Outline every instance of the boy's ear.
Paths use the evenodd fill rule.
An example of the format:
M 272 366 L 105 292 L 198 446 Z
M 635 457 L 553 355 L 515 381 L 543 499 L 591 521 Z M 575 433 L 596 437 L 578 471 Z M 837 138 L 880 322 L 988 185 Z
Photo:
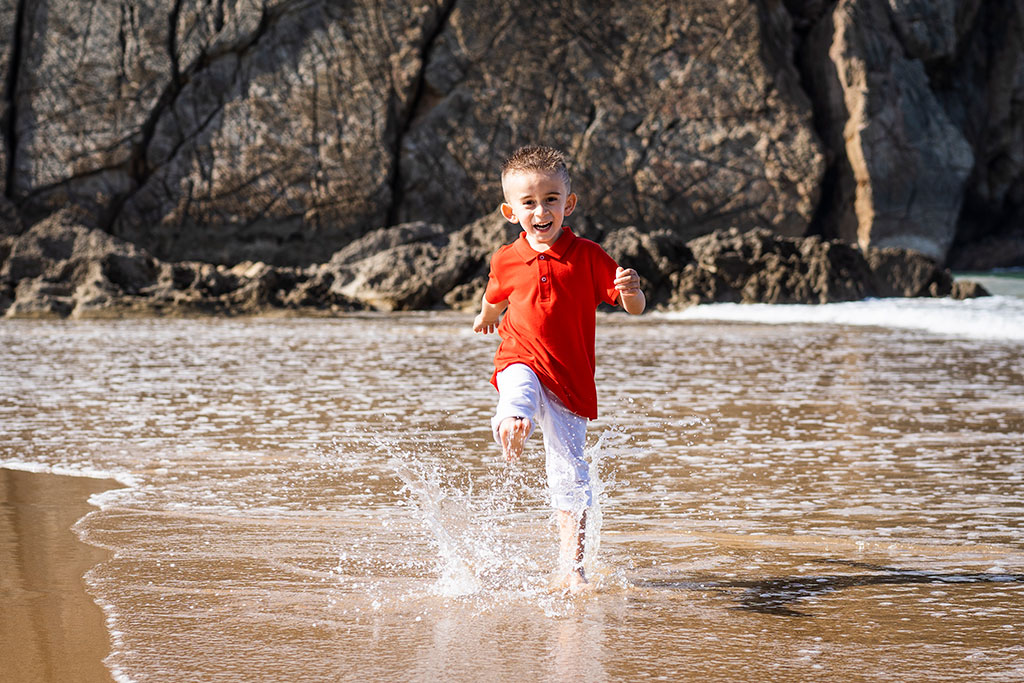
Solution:
M 501 213 L 509 222 L 516 223 L 518 222 L 518 220 L 514 213 L 513 207 L 506 203 L 501 203 Z
M 570 193 L 567 198 L 564 211 L 564 215 L 567 216 L 571 214 L 574 210 L 576 206 L 577 202 L 577 195 L 574 193 Z

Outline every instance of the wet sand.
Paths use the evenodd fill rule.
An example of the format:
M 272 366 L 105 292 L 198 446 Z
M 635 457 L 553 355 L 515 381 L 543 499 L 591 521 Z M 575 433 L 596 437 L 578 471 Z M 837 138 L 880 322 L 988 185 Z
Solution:
M 72 530 L 74 523 L 93 509 L 87 502 L 89 495 L 116 487 L 112 481 L 0 469 L 0 600 L 3 606 L 3 618 L 0 622 L 0 652 L 4 653 L 0 681 L 62 682 L 73 681 L 87 683 L 113 680 L 102 661 L 110 652 L 110 643 L 102 611 L 87 593 L 83 577 L 85 572 L 108 557 L 107 552 L 80 542 Z

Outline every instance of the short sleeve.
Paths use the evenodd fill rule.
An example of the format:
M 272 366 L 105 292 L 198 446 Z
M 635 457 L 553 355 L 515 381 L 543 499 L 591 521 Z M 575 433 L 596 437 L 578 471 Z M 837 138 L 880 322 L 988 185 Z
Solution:
M 501 269 L 497 252 L 491 259 L 490 270 L 484 296 L 487 302 L 493 304 L 498 304 L 509 298 L 510 292 L 507 287 L 503 285 L 500 277 Z
M 617 301 L 620 293 L 614 286 L 615 274 L 619 264 L 599 246 L 595 245 L 592 261 L 592 270 L 595 288 L 595 294 L 597 299 L 613 306 Z

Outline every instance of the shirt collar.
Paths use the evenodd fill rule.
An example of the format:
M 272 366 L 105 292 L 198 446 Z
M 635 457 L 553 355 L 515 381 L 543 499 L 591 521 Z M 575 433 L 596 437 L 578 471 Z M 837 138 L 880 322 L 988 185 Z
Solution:
M 545 256 L 561 260 L 571 247 L 576 237 L 569 226 L 563 226 L 561 235 L 550 247 L 547 251 L 543 253 Z M 513 244 L 513 248 L 518 256 L 527 264 L 542 254 L 534 250 L 530 245 L 526 238 L 526 233 L 522 232 L 519 237 Z

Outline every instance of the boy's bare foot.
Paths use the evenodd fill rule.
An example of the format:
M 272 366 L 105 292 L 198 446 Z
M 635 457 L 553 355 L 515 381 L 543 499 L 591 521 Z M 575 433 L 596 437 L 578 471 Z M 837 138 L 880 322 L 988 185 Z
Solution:
M 519 459 L 523 452 L 526 440 L 530 433 L 531 425 L 529 418 L 507 417 L 500 423 L 498 431 L 502 446 L 503 453 L 508 461 L 514 461 Z
M 564 593 L 575 595 L 593 590 L 593 585 L 586 578 L 582 568 L 566 571 L 558 571 L 553 574 L 549 582 L 549 589 L 551 592 Z

